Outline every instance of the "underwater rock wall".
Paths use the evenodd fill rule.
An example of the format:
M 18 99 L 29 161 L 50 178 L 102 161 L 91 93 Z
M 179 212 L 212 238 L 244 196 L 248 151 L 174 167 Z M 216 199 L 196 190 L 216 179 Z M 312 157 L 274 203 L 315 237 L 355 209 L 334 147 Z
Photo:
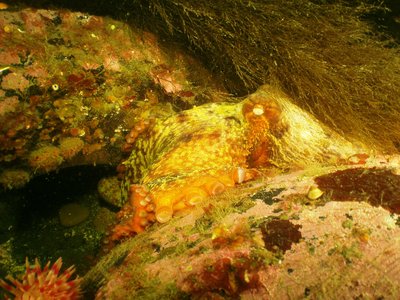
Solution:
M 106 164 L 117 165 L 127 151 L 125 136 L 139 119 L 151 115 L 167 115 L 171 112 L 217 98 L 209 92 L 217 86 L 216 80 L 210 81 L 206 71 L 192 59 L 173 46 L 163 47 L 152 34 L 132 29 L 122 22 L 108 18 L 64 10 L 17 9 L 11 7 L 0 11 L 0 184 L 7 189 L 22 187 L 32 176 L 75 165 Z

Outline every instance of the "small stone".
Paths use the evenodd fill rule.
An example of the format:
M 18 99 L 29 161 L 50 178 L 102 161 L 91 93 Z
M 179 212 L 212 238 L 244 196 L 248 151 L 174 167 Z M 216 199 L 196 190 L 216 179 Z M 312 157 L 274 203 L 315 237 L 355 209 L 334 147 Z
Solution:
M 102 199 L 109 204 L 110 204 L 117 207 L 122 207 L 125 201 L 124 200 L 121 193 L 121 183 L 116 176 L 114 176 L 110 177 L 104 178 L 99 181 L 97 189 Z
M 89 209 L 86 207 L 76 203 L 70 203 L 65 205 L 60 208 L 59 213 L 60 222 L 63 226 L 67 227 L 71 227 L 77 225 L 81 223 L 87 219 L 89 215 Z
M 114 213 L 108 209 L 103 207 L 101 207 L 98 211 L 93 221 L 94 228 L 99 232 L 104 233 L 106 233 L 109 229 L 115 222 L 115 213 Z

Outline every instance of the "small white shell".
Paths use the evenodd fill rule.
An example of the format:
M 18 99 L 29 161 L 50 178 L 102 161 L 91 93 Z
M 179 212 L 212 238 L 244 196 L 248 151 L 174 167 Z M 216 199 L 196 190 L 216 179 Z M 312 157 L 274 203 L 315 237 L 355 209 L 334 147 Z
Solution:
M 311 186 L 308 192 L 307 197 L 311 200 L 315 200 L 319 198 L 323 195 L 324 192 L 317 187 L 315 186 Z
M 244 182 L 245 178 L 245 174 L 246 172 L 243 168 L 239 167 L 238 167 L 237 171 L 238 183 L 240 183 Z

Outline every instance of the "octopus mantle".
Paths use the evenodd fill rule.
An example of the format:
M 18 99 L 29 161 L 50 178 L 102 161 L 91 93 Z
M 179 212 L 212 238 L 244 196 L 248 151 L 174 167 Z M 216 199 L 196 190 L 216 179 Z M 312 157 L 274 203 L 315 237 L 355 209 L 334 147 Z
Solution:
M 142 231 L 151 223 L 157 221 L 163 223 L 169 221 L 174 214 L 189 209 L 210 196 L 221 193 L 227 188 L 255 177 L 258 169 L 268 165 L 269 146 L 272 136 L 281 134 L 285 130 L 280 120 L 281 109 L 274 100 L 254 94 L 240 103 L 214 103 L 193 108 L 163 120 L 139 123 L 127 137 L 132 145 L 132 155 L 124 162 L 125 170 L 125 186 L 128 191 L 128 201 L 118 215 L 121 223 L 114 228 L 111 239 L 115 241 Z

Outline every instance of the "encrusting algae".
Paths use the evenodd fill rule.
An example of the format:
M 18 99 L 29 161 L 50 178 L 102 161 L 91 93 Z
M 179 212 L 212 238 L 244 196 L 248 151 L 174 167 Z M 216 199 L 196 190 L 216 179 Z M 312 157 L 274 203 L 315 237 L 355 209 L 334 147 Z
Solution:
M 148 122 L 140 122 L 141 126 L 136 128 L 141 134 L 134 134 L 130 143 L 132 147 L 132 154 L 123 164 L 125 171 L 124 187 L 128 193 L 128 201 L 119 213 L 120 224 L 114 228 L 111 240 L 115 241 L 142 231 L 150 224 L 156 221 L 164 223 L 170 220 L 173 215 L 186 210 L 204 201 L 207 197 L 221 193 L 228 188 L 259 176 L 266 167 L 274 167 L 302 166 L 325 163 L 332 164 L 347 164 L 350 157 L 365 153 L 365 148 L 355 146 L 335 133 L 324 128 L 312 117 L 289 102 L 288 98 L 269 87 L 265 86 L 239 103 L 216 103 L 199 106 L 162 120 L 152 120 Z
M 155 35 L 135 29 L 120 21 L 106 17 L 96 16 L 81 12 L 21 7 L 14 3 L 12 9 L 0 10 L 0 188 L 11 189 L 19 188 L 37 176 L 70 167 L 84 165 L 117 164 L 126 157 L 123 147 L 124 137 L 137 117 L 150 111 L 164 114 L 173 103 L 179 103 L 182 107 L 176 109 L 188 108 L 211 99 L 219 91 L 217 81 L 211 82 L 211 77 L 202 66 L 173 45 L 163 48 Z M 17 173 L 8 171 L 16 169 L 28 173 L 25 181 L 20 180 L 20 176 L 11 177 Z

